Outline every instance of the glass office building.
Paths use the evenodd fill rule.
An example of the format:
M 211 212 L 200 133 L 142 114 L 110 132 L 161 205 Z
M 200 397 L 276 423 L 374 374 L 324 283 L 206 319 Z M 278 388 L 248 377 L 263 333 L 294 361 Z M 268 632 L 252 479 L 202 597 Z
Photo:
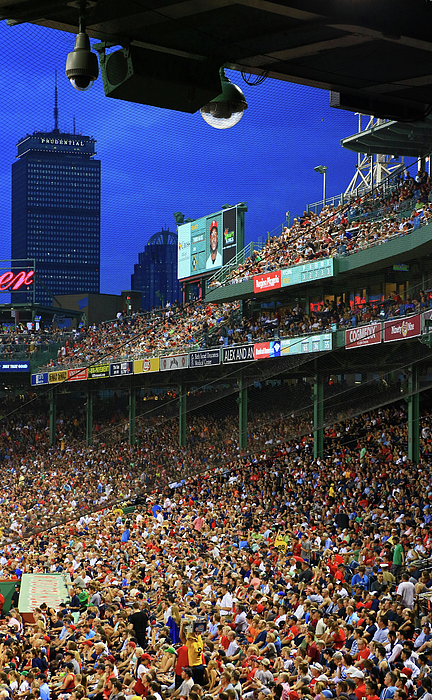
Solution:
M 11 248 L 12 258 L 16 260 L 35 259 L 35 303 L 51 306 L 55 295 L 100 291 L 100 210 L 101 162 L 95 159 L 95 139 L 77 134 L 63 133 L 56 127 L 52 132 L 35 132 L 22 138 L 17 145 L 17 159 L 12 168 L 12 235 Z M 24 301 L 21 294 L 15 301 Z
M 167 302 L 172 303 L 180 298 L 180 288 L 177 276 L 177 251 L 178 239 L 176 233 L 164 229 L 150 237 L 143 253 L 139 253 L 139 263 L 134 265 L 134 272 L 131 276 L 131 290 L 142 291 L 142 310 L 149 310 L 153 307 L 165 306 Z

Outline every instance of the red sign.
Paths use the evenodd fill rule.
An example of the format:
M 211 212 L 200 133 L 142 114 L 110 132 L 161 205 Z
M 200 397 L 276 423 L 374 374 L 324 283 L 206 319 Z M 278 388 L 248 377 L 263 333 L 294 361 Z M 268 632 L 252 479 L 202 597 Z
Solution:
M 31 286 L 34 282 L 34 269 L 29 271 L 21 271 L 17 273 L 11 272 L 13 271 L 8 271 L 0 275 L 0 291 L 4 291 L 9 290 L 15 291 L 19 289 L 23 286 Z
M 254 277 L 254 293 L 257 293 L 279 288 L 281 288 L 281 271 L 279 271 L 258 275 Z
M 68 381 L 78 381 L 87 380 L 87 368 L 78 368 L 76 369 L 69 369 L 68 372 Z
M 346 330 L 346 349 L 358 348 L 363 346 L 377 344 L 381 343 L 382 336 L 381 327 L 381 323 L 374 324 L 363 326 Z
M 384 327 L 384 342 L 391 342 L 414 337 L 421 335 L 421 316 L 419 313 L 418 315 L 385 322 Z
M 256 360 L 261 359 L 265 359 L 270 358 L 270 340 L 269 342 L 255 343 L 254 348 L 254 359 Z

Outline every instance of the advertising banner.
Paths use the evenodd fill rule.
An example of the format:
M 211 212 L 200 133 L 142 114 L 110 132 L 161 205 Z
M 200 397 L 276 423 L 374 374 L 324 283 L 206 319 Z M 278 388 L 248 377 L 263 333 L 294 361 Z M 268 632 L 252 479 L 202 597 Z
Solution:
M 222 349 L 222 360 L 223 364 L 237 363 L 242 362 L 246 362 L 254 360 L 254 344 L 249 344 L 251 345 L 247 345 L 224 347 Z
M 77 369 L 69 369 L 68 372 L 68 381 L 80 381 L 87 380 L 87 368 L 79 368 Z
M 382 336 L 381 323 L 377 323 L 346 330 L 345 340 L 346 349 L 351 349 L 381 343 Z
M 110 376 L 110 364 L 98 364 L 100 365 L 95 365 L 88 368 L 88 379 L 94 379 L 108 377 Z
M 0 361 L 0 372 L 28 372 L 30 368 L 29 361 Z
M 281 271 L 281 285 L 282 287 L 295 285 L 319 279 L 330 277 L 334 276 L 334 262 L 333 258 L 319 260 L 285 269 Z
M 188 354 L 180 354 L 178 355 L 166 356 L 159 358 L 159 367 L 160 371 L 168 371 L 173 370 L 184 369 L 188 368 Z
M 384 342 L 392 342 L 409 338 L 412 338 L 421 335 L 421 314 L 410 317 L 406 317 L 396 320 L 388 321 L 384 323 Z
M 125 362 L 110 363 L 110 377 L 130 375 L 134 373 L 134 365 L 133 361 L 123 361 Z
M 68 373 L 67 370 L 60 370 L 62 371 L 49 372 L 48 379 L 49 384 L 62 382 L 67 381 L 68 377 Z
M 282 356 L 298 354 L 303 354 L 328 351 L 332 349 L 332 345 L 333 337 L 331 333 L 329 334 L 323 334 L 301 338 L 287 338 L 281 340 L 281 352 Z
M 189 358 L 189 368 L 199 367 L 203 367 L 220 364 L 220 349 L 214 349 L 210 350 L 197 351 L 190 353 Z
M 270 358 L 270 341 L 267 342 L 257 343 L 254 344 L 254 359 L 257 360 L 262 359 L 266 359 Z
M 265 359 L 279 357 L 281 356 L 281 341 L 277 340 L 260 343 L 256 343 L 254 346 L 254 359 Z
M 281 270 L 254 276 L 254 293 L 258 293 L 280 288 L 281 286 Z
M 223 211 L 223 230 L 222 234 L 223 238 L 222 245 L 223 265 L 225 265 L 235 257 L 237 248 L 237 209 L 234 207 Z
M 153 372 L 159 372 L 159 358 L 157 357 L 155 358 L 149 358 L 142 360 L 134 360 L 134 374 L 146 373 Z
M 37 386 L 41 385 L 48 384 L 48 372 L 43 373 L 32 374 L 31 377 L 31 385 L 33 386 Z

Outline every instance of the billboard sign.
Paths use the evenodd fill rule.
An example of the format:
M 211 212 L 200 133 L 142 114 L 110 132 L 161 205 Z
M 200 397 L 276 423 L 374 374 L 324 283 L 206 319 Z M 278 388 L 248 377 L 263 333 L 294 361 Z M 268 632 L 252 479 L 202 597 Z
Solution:
M 45 373 L 41 373 L 33 374 L 31 376 L 31 385 L 34 386 L 38 386 L 48 384 L 49 380 L 48 377 L 48 372 L 43 372 Z
M 98 365 L 93 365 L 88 368 L 88 379 L 94 379 L 108 377 L 110 376 L 110 364 L 100 364 Z
M 68 371 L 66 370 L 63 370 L 59 371 L 49 372 L 48 380 L 49 384 L 55 383 L 59 383 L 64 382 L 68 380 Z
M 188 368 L 188 354 L 177 354 L 179 355 L 165 356 L 160 358 L 160 363 L 159 367 L 160 371 L 168 371 L 173 370 L 184 369 Z
M 253 277 L 254 285 L 254 293 L 258 293 L 280 288 L 281 286 L 281 271 L 267 273 L 255 276 Z
M 110 363 L 110 376 L 112 377 L 130 375 L 134 373 L 134 365 L 133 361 L 123 361 L 125 362 Z
M 200 367 L 205 367 L 213 365 L 220 365 L 220 350 L 218 349 L 209 350 L 197 351 L 190 353 L 189 358 L 189 368 Z
M 79 368 L 77 369 L 69 369 L 68 372 L 68 381 L 80 381 L 87 380 L 87 368 Z
M 375 324 L 371 324 L 350 329 L 345 331 L 345 341 L 346 349 L 351 349 L 381 343 L 382 336 L 381 327 L 381 323 L 377 323 Z
M 270 341 L 259 343 L 255 343 L 254 348 L 254 359 L 265 359 L 279 357 L 281 356 L 281 351 L 282 347 L 280 339 L 274 341 Z
M 398 340 L 402 340 L 415 337 L 421 335 L 421 314 L 419 314 L 414 316 L 401 318 L 402 319 L 388 321 L 384 323 L 384 342 L 393 342 Z
M 239 235 L 240 231 L 239 216 L 243 216 L 243 211 L 239 212 L 238 207 L 235 206 L 178 226 L 178 279 L 186 279 L 193 276 L 215 272 L 235 257 L 239 249 L 243 248 L 243 235 Z
M 153 372 L 159 372 L 159 358 L 149 358 L 142 360 L 134 360 L 134 374 L 148 373 Z
M 254 360 L 254 344 L 249 345 L 231 346 L 222 348 L 222 360 L 223 364 L 237 363 L 242 362 L 246 362 Z
M 0 361 L 0 372 L 28 372 L 30 369 L 30 365 L 28 361 Z

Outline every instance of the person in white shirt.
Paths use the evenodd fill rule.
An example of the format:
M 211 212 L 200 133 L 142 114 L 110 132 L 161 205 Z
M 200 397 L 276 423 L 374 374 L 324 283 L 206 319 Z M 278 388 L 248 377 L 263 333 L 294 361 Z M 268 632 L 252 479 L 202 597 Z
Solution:
M 220 610 L 221 618 L 232 614 L 233 604 L 233 600 L 231 595 L 228 590 L 227 586 L 224 583 L 221 587 L 221 593 L 222 597 L 218 602 L 218 606 Z

